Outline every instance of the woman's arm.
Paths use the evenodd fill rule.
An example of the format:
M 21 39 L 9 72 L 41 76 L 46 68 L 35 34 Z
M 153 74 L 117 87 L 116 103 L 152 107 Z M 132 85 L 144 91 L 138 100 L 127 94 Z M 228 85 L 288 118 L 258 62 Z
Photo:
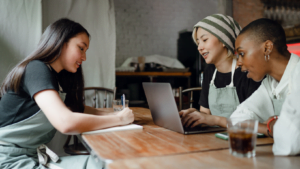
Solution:
M 85 132 L 114 126 L 129 124 L 134 121 L 134 116 L 131 110 L 127 108 L 120 112 L 115 115 L 107 116 L 97 116 L 88 114 L 80 113 L 73 112 L 68 109 L 61 99 L 57 91 L 53 90 L 44 90 L 34 95 L 34 99 L 38 105 L 45 114 L 48 119 L 53 126 L 62 133 L 67 134 L 77 134 Z
M 192 127 L 192 128 L 200 124 L 205 124 L 211 126 L 216 126 L 227 127 L 227 121 L 225 117 L 211 115 L 204 113 L 196 111 L 193 112 L 185 116 L 181 117 L 183 125 L 186 127 Z
M 265 121 L 270 117 L 274 115 L 274 111 L 272 102 L 271 100 L 267 89 L 263 81 L 260 86 L 253 94 L 237 107 L 237 108 L 232 114 L 230 117 L 233 121 L 235 123 L 241 121 L 252 119 L 255 119 L 261 121 L 259 122 L 263 122 Z
M 200 106 L 200 112 L 210 115 L 211 115 L 211 113 L 210 109 L 206 108 L 202 106 Z

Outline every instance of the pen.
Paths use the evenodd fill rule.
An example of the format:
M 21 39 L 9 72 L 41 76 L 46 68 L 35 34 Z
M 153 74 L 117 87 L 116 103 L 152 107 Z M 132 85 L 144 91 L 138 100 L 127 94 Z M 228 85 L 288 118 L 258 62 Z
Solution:
M 125 106 L 125 96 L 124 93 L 122 98 L 123 100 L 122 99 L 123 105 L 122 103 L 123 107 L 124 110 Z

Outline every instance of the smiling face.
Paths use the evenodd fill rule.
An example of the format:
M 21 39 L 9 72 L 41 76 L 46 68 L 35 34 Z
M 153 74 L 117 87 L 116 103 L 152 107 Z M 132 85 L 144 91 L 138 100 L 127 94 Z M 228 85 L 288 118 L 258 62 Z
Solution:
M 207 64 L 214 64 L 218 62 L 222 57 L 227 56 L 227 49 L 223 44 L 223 43 L 219 41 L 220 40 L 207 31 L 199 27 L 197 30 L 196 36 L 196 40 L 198 45 L 198 50 L 205 60 Z
M 79 33 L 74 37 L 70 39 L 69 40 L 69 41 L 64 44 L 62 49 L 61 54 L 59 58 L 61 65 L 61 67 L 69 72 L 75 73 L 79 67 L 82 63 L 82 62 L 86 60 L 86 52 L 89 47 L 89 38 L 86 33 Z
M 247 31 L 246 33 L 240 34 L 237 38 L 235 43 L 236 51 L 238 55 L 238 64 L 241 68 L 243 72 L 248 72 L 247 77 L 252 79 L 257 82 L 262 80 L 267 73 L 268 66 L 264 56 L 265 56 L 265 43 L 258 43 L 256 39 L 255 41 L 254 38 L 247 36 Z

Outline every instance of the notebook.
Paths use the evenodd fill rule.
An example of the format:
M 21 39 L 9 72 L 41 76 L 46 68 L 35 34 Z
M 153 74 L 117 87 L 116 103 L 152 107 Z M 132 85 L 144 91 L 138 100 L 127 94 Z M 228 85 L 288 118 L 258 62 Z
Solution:
M 92 131 L 81 133 L 84 134 L 96 134 L 110 132 L 118 131 L 133 130 L 142 130 L 143 128 L 143 126 L 135 124 L 131 124 L 127 125 L 121 126 L 112 127 L 104 129 L 103 129 Z
M 194 128 L 184 128 L 182 124 L 175 100 L 174 96 L 173 95 L 171 85 L 168 83 L 149 83 L 143 82 L 143 86 L 148 103 L 154 123 L 159 126 L 178 132 L 184 134 L 192 134 L 208 132 L 223 131 L 227 129 L 228 128 L 223 128 L 218 126 L 214 126 L 200 125 Z

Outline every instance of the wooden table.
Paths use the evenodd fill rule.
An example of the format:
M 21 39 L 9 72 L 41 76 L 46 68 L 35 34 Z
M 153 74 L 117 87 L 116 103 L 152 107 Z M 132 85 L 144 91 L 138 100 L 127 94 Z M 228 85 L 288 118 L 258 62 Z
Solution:
M 286 157 L 274 156 L 272 152 L 272 145 L 266 146 L 258 146 L 256 149 L 256 157 L 252 158 L 241 158 L 230 155 L 228 149 L 203 152 L 199 152 L 166 156 L 145 157 L 123 160 L 118 160 L 108 165 L 108 168 L 113 169 L 120 169 L 118 168 L 127 169 L 166 169 L 170 168 L 174 169 L 191 168 L 226 168 L 230 169 L 237 168 L 250 169 L 254 168 L 275 169 L 287 169 L 300 168 L 300 156 Z
M 185 135 L 157 126 L 153 123 L 149 108 L 131 108 L 135 115 L 135 124 L 143 125 L 144 129 L 142 130 L 119 131 L 94 135 L 83 135 L 81 136 L 92 152 L 90 153 L 95 155 L 100 159 L 106 161 L 111 161 L 126 160 L 147 157 L 166 156 L 213 151 L 227 149 L 229 148 L 228 141 L 223 140 L 215 137 L 214 133 L 206 133 L 189 135 Z M 274 141 L 270 138 L 259 138 L 257 141 L 257 145 L 272 145 Z M 113 111 L 111 107 L 110 109 L 101 109 L 107 111 Z

